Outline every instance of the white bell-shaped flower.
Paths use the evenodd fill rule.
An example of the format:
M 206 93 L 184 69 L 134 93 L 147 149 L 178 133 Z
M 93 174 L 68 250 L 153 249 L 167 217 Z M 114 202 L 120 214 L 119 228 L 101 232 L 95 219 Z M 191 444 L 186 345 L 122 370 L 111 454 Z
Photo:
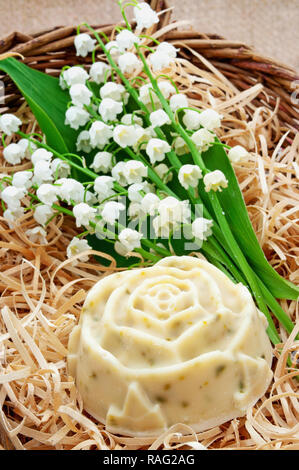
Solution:
M 92 147 L 101 149 L 106 145 L 108 144 L 110 140 L 113 135 L 112 127 L 100 121 L 95 121 L 91 126 L 89 132 L 90 138 L 90 142 Z
M 137 3 L 139 4 L 134 7 L 134 15 L 137 25 L 137 29 L 141 30 L 143 29 L 147 29 L 156 24 L 159 22 L 159 18 L 156 12 L 151 8 L 149 4 L 143 2 L 141 3 Z
M 206 174 L 203 179 L 205 187 L 205 191 L 208 192 L 211 190 L 215 191 L 219 190 L 220 191 L 228 186 L 228 182 L 223 172 L 219 170 L 214 171 Z
M 118 46 L 121 51 L 125 51 L 132 48 L 136 42 L 137 44 L 140 42 L 140 38 L 130 31 L 126 29 L 123 29 L 116 37 L 116 42 Z
M 117 115 L 121 113 L 123 109 L 123 107 L 122 103 L 114 100 L 110 98 L 104 98 L 101 102 L 98 109 L 99 113 L 104 121 L 106 122 L 110 121 L 114 121 L 117 119 Z
M 219 113 L 214 110 L 210 109 L 206 109 L 199 114 L 199 122 L 201 126 L 211 131 L 221 126 L 221 121 L 222 117 Z
M 237 163 L 248 158 L 249 154 L 245 148 L 239 145 L 233 147 L 229 150 L 228 155 L 229 160 L 233 163 Z
M 90 76 L 95 83 L 100 84 L 102 83 L 110 77 L 111 73 L 111 66 L 104 62 L 98 61 L 100 62 L 94 62 L 91 67 L 90 70 Z
M 72 106 L 67 109 L 65 116 L 65 124 L 76 130 L 80 127 L 86 125 L 90 118 L 89 114 L 86 110 L 81 107 L 77 106 Z
M 165 156 L 166 153 L 170 152 L 171 148 L 167 142 L 163 140 L 155 138 L 153 138 L 149 140 L 149 141 L 146 148 L 146 152 L 150 159 L 150 161 L 153 165 L 156 162 L 160 162 L 164 160 Z
M 88 73 L 81 67 L 79 66 L 73 66 L 63 71 L 60 75 L 60 85 L 62 89 L 66 89 L 66 87 L 71 87 L 72 85 L 79 84 L 85 84 L 89 77 Z
M 97 212 L 97 209 L 90 207 L 87 203 L 81 202 L 73 207 L 73 213 L 76 220 L 76 226 L 79 227 L 83 226 L 88 228 L 90 223 L 95 221 L 95 216 Z
M 86 85 L 80 84 L 75 84 L 77 85 L 72 85 L 70 89 L 70 94 L 72 102 L 75 106 L 82 107 L 85 105 L 87 106 L 90 105 L 92 93 L 87 87 Z
M 104 207 L 101 212 L 101 215 L 104 221 L 112 225 L 118 220 L 120 216 L 120 212 L 124 210 L 125 208 L 124 204 L 114 201 L 108 201 L 104 206 Z
M 94 157 L 93 162 L 90 166 L 96 173 L 100 172 L 104 173 L 108 173 L 112 168 L 112 160 L 113 156 L 110 152 L 102 151 L 103 152 L 98 152 Z
M 0 116 L 0 130 L 4 133 L 10 136 L 14 133 L 19 131 L 19 127 L 22 125 L 22 121 L 18 118 L 15 115 L 6 113 Z
M 88 255 L 84 254 L 84 252 L 91 249 L 91 247 L 86 239 L 82 239 L 75 237 L 74 237 L 70 243 L 67 248 L 67 256 L 68 258 L 72 258 L 73 256 L 78 255 L 82 253 L 82 255 L 78 257 L 78 260 L 82 262 L 87 262 L 89 257 Z M 72 264 L 76 264 L 76 260 L 75 262 Z
M 210 146 L 214 143 L 215 139 L 215 134 L 204 128 L 202 128 L 193 133 L 191 137 L 192 141 L 196 144 L 197 147 L 200 152 L 204 152 L 207 151 Z
M 202 177 L 202 172 L 200 168 L 196 165 L 186 164 L 181 167 L 179 171 L 178 177 L 179 181 L 184 188 L 188 190 L 190 188 L 188 187 L 196 188 L 198 185 L 199 179 L 203 178 Z
M 78 35 L 75 37 L 74 43 L 76 50 L 77 56 L 87 57 L 88 53 L 92 52 L 95 47 L 96 43 L 96 40 L 92 39 L 87 33 L 83 33 Z
M 41 184 L 39 188 L 37 190 L 36 194 L 40 201 L 44 203 L 45 205 L 49 205 L 52 206 L 57 200 L 57 195 L 59 191 L 59 188 L 53 185 L 46 183 L 45 184 Z
M 22 160 L 24 157 L 24 152 L 22 148 L 22 147 L 15 143 L 11 143 L 4 148 L 3 152 L 3 156 L 6 161 L 11 164 L 14 165 L 20 164 Z
M 211 228 L 213 224 L 213 221 L 202 217 L 199 217 L 194 220 L 192 224 L 192 233 L 195 238 L 196 239 L 202 241 L 206 241 L 209 236 L 212 235 L 212 230 Z

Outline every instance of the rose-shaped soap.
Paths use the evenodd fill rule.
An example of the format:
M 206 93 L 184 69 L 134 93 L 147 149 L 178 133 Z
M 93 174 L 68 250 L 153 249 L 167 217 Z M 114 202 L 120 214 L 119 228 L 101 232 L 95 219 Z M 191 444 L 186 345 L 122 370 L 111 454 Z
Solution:
M 90 291 L 85 302 L 79 325 L 75 327 L 70 337 L 68 362 L 70 374 L 74 376 L 86 410 L 101 422 L 105 422 L 108 430 L 126 435 L 153 436 L 162 432 L 172 425 L 179 422 L 190 425 L 196 431 L 201 431 L 241 415 L 265 393 L 272 376 L 271 368 L 272 350 L 266 331 L 266 318 L 258 311 L 248 290 L 241 284 L 236 285 L 219 270 L 205 260 L 185 256 L 165 258 L 152 267 L 121 272 L 103 278 Z

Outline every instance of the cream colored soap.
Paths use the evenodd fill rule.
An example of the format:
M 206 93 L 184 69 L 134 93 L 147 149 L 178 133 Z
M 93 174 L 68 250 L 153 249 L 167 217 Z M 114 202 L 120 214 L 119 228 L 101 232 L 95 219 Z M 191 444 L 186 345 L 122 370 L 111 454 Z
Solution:
M 265 393 L 272 376 L 271 368 L 272 350 L 266 331 L 267 322 L 264 316 L 258 311 L 248 290 L 241 284 L 235 285 L 219 270 L 205 260 L 185 256 L 165 258 L 153 267 L 126 271 L 108 276 L 98 282 L 90 291 L 85 302 L 79 325 L 75 327 L 70 337 L 68 362 L 70 375 L 74 376 L 86 410 L 101 422 L 105 422 L 108 429 L 113 432 L 133 436 L 154 436 L 164 431 L 172 425 L 179 422 L 189 425 L 196 431 L 201 431 L 241 415 Z

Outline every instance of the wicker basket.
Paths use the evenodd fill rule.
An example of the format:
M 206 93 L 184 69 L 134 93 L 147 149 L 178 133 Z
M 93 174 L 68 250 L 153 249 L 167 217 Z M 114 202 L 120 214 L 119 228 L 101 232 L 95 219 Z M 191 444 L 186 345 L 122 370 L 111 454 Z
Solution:
M 194 30 L 172 30 L 167 33 L 167 29 L 162 39 L 172 43 L 180 48 L 180 56 L 189 59 L 196 65 L 205 68 L 204 64 L 200 59 L 199 55 L 207 59 L 220 73 L 226 77 L 240 90 L 245 90 L 258 83 L 262 83 L 266 93 L 260 93 L 253 102 L 257 106 L 265 106 L 272 110 L 276 109 L 280 124 L 281 134 L 288 128 L 291 135 L 299 130 L 299 100 L 292 100 L 292 94 L 298 84 L 299 77 L 292 68 L 271 59 L 261 56 L 250 47 L 240 42 L 226 40 L 218 35 L 201 33 Z M 91 58 L 83 59 L 76 56 L 73 44 L 76 33 L 76 27 L 59 27 L 31 35 L 15 32 L 0 41 L 0 56 L 10 52 L 16 52 L 22 55 L 26 64 L 54 76 L 58 76 L 63 66 L 85 63 Z M 8 111 L 13 112 L 19 108 L 23 101 L 23 97 L 9 77 L 1 75 L 0 79 L 4 82 L 5 87 L 4 106 L 0 107 L 0 112 Z M 166 0 L 148 0 L 152 7 L 159 12 L 164 11 L 159 15 L 160 21 L 154 28 L 156 29 L 167 26 L 171 20 L 170 2 Z M 5 449 L 12 448 L 0 428 L 0 449 L 1 451 L 1 442 Z M 114 25 L 94 26 L 95 30 L 102 30 L 108 35 L 112 32 Z M 191 49 L 197 52 L 197 56 L 192 55 Z M 280 136 L 276 135 L 274 140 L 279 140 Z M 84 33 L 84 27 L 80 30 Z
M 283 127 L 284 125 L 295 130 L 299 130 L 299 103 L 292 103 L 291 95 L 294 91 L 295 83 L 299 78 L 292 68 L 271 59 L 259 55 L 255 50 L 241 42 L 227 40 L 215 34 L 206 34 L 191 30 L 182 31 L 172 30 L 162 38 L 180 47 L 180 55 L 187 58 L 191 57 L 190 47 L 206 58 L 240 90 L 244 90 L 257 83 L 262 83 L 268 96 L 267 104 L 265 101 L 265 94 L 261 93 L 256 99 L 256 104 L 266 104 L 270 109 L 274 109 L 279 98 L 279 107 L 277 114 Z M 76 57 L 73 45 L 74 38 L 76 33 L 76 27 L 59 27 L 31 35 L 26 35 L 16 31 L 0 41 L 0 54 L 12 51 L 22 54 L 27 65 L 56 76 L 64 65 L 74 65 L 82 62 L 86 63 L 86 59 Z M 8 77 L 4 77 L 5 91 L 5 103 L 12 112 L 17 109 L 22 99 L 20 93 Z M 169 0 L 148 0 L 152 7 L 159 11 L 167 10 L 170 6 Z M 156 29 L 166 26 L 171 20 L 171 9 L 160 15 L 160 22 L 156 25 Z M 103 26 L 95 26 L 95 29 L 101 30 L 108 34 L 112 31 L 114 25 L 105 25 Z M 192 60 L 194 64 L 203 66 L 199 59 L 193 55 Z

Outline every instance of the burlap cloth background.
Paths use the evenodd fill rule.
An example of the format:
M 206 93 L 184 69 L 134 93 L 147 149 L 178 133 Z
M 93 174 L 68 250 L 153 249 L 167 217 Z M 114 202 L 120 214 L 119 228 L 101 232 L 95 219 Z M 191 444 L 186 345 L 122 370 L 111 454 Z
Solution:
M 299 0 L 171 0 L 175 7 L 174 18 L 179 19 L 192 19 L 194 28 L 206 32 L 218 33 L 230 39 L 243 41 L 250 45 L 254 45 L 259 52 L 279 60 L 299 70 Z M 71 25 L 86 21 L 92 24 L 98 24 L 113 23 L 119 19 L 119 11 L 115 0 L 0 0 L 0 38 L 15 30 L 26 33 L 38 31 L 57 25 Z

